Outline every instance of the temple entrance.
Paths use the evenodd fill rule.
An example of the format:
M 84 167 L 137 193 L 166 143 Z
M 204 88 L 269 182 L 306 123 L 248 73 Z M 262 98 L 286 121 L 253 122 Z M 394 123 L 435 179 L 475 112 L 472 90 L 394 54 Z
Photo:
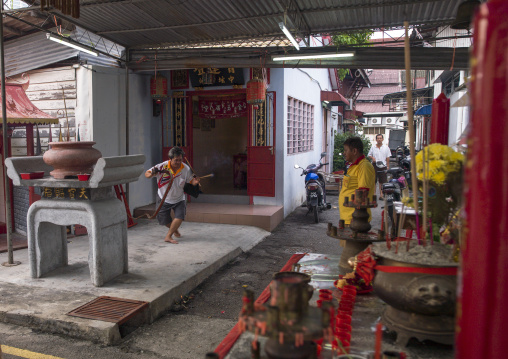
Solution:
M 248 109 L 245 92 L 241 93 L 223 94 L 201 94 L 192 96 L 192 145 L 193 167 L 201 175 L 213 173 L 213 177 L 202 180 L 201 184 L 203 193 L 192 202 L 203 202 L 248 204 L 247 187 L 247 157 L 248 135 Z

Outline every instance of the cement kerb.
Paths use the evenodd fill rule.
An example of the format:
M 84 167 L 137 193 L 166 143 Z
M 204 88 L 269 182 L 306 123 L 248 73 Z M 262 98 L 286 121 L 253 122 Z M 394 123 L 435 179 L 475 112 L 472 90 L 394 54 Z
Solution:
M 27 327 L 47 333 L 63 335 L 106 345 L 114 345 L 119 343 L 122 339 L 119 326 L 113 323 L 68 316 L 64 314 L 57 317 L 51 315 L 47 316 L 42 315 L 43 311 L 36 310 L 16 309 L 4 311 L 0 308 L 0 322 L 12 324 Z M 190 292 L 218 270 L 243 252 L 241 248 L 237 247 L 236 249 L 230 251 L 191 277 L 149 302 L 148 315 L 141 313 L 135 320 L 136 326 L 140 326 L 152 323 L 168 311 L 173 305 L 177 301 L 184 295 Z M 36 288 L 31 288 L 35 297 Z
M 27 313 L 22 310 L 16 311 L 4 312 L 0 311 L 0 322 L 26 327 L 46 333 L 64 335 L 73 338 L 87 340 L 95 343 L 99 343 L 107 345 L 112 345 L 119 342 L 121 339 L 120 331 L 118 325 L 113 323 L 75 318 L 81 320 L 71 320 L 67 321 L 43 317 Z

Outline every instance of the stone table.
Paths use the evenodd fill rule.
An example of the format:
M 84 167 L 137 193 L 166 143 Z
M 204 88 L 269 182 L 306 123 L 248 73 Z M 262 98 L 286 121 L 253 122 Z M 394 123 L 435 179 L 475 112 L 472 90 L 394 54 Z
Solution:
M 12 158 L 6 158 L 7 175 L 12 179 L 14 185 L 42 187 L 42 199 L 31 204 L 27 216 L 27 230 L 30 270 L 32 278 L 39 278 L 51 271 L 68 264 L 66 225 L 80 224 L 86 227 L 89 235 L 89 265 L 92 284 L 99 287 L 117 276 L 128 272 L 127 216 L 124 204 L 116 196 L 112 186 L 137 181 L 144 170 L 143 165 L 145 161 L 145 155 L 132 155 L 130 156 L 102 157 L 98 160 L 88 181 L 79 181 L 75 179 L 55 179 L 49 176 L 52 167 L 45 164 L 41 156 Z M 45 171 L 44 178 L 25 180 L 20 178 L 20 173 L 28 173 L 37 171 Z

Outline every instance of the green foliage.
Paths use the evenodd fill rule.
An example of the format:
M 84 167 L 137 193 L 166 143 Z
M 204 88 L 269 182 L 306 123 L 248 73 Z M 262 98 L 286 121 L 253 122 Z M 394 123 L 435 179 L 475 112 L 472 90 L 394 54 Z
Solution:
M 345 169 L 345 160 L 343 155 L 344 151 L 344 143 L 347 138 L 355 136 L 359 137 L 362 139 L 364 150 L 364 154 L 366 157 L 371 147 L 371 141 L 366 137 L 363 134 L 361 135 L 355 131 L 355 133 L 348 132 L 344 133 L 339 133 L 335 135 L 334 142 L 333 170 L 334 171 Z
M 366 30 L 362 30 L 364 31 L 346 32 L 339 33 L 332 35 L 332 43 L 338 47 L 347 45 L 348 46 L 371 46 L 369 41 L 374 31 Z
M 349 46 L 362 47 L 371 45 L 369 40 L 373 33 L 373 31 L 367 30 L 362 31 L 350 32 L 339 33 L 332 36 L 332 43 L 336 46 L 338 51 L 342 46 Z M 342 80 L 349 74 L 349 69 L 339 68 L 338 73 L 340 80 Z

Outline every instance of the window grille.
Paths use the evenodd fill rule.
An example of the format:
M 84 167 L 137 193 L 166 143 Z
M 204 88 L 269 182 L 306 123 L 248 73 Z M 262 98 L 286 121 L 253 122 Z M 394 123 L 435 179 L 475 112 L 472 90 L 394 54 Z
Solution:
M 307 152 L 313 150 L 314 140 L 314 106 L 288 96 L 287 121 L 287 154 L 293 154 Z
M 364 127 L 363 130 L 364 130 L 364 134 L 369 135 L 385 134 L 385 127 Z

